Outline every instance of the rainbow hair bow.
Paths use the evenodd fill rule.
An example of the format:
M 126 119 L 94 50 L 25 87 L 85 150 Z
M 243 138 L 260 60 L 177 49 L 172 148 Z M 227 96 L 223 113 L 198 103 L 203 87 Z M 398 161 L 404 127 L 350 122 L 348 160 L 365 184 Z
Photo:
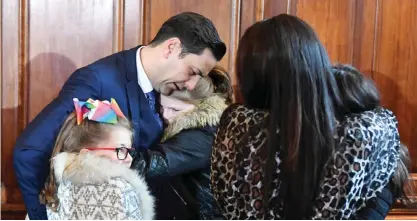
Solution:
M 114 98 L 112 98 L 110 104 L 108 101 L 104 101 L 94 100 L 90 98 L 86 101 L 80 101 L 76 98 L 73 99 L 76 113 L 77 125 L 80 125 L 82 121 L 86 118 L 90 120 L 103 123 L 116 124 L 117 122 L 117 118 L 120 117 L 126 118 L 119 107 Z

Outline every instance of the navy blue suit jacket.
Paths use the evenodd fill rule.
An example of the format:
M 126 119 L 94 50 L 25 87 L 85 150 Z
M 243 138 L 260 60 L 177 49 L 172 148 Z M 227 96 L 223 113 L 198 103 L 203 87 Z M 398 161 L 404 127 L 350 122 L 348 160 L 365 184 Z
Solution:
M 136 63 L 136 54 L 138 47 L 132 49 L 120 52 L 101 59 L 85 67 L 76 70 L 65 83 L 58 96 L 41 111 L 37 116 L 25 129 L 17 140 L 14 150 L 14 165 L 19 186 L 22 192 L 25 203 L 30 219 L 47 219 L 45 206 L 40 204 L 39 199 L 39 194 L 44 185 L 47 176 L 49 172 L 50 158 L 56 138 L 60 129 L 68 115 L 74 110 L 73 98 L 77 98 L 80 100 L 86 100 L 89 98 L 103 100 L 115 99 L 123 112 L 131 121 L 135 130 L 134 137 L 134 148 L 145 149 L 159 142 L 159 138 L 162 132 L 152 112 L 145 96 L 138 83 L 138 79 Z

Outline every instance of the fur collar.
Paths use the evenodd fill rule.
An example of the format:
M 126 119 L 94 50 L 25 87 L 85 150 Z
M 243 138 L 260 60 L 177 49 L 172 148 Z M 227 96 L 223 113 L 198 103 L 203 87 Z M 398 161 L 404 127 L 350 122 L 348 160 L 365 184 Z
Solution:
M 142 177 L 132 170 L 120 164 L 114 163 L 107 159 L 99 157 L 89 153 L 81 154 L 63 152 L 53 158 L 54 168 L 54 172 L 57 183 L 61 183 L 63 181 L 69 181 L 75 185 L 86 183 L 97 183 L 104 182 L 114 177 L 118 177 L 122 178 L 131 184 L 136 191 L 140 199 L 141 203 L 140 207 L 143 214 L 143 219 L 150 220 L 154 218 L 154 200 L 149 191 L 146 183 Z
M 224 110 L 227 108 L 226 99 L 218 95 L 214 95 L 203 100 L 192 110 L 188 112 L 182 113 L 175 117 L 175 119 L 165 128 L 161 143 L 168 139 L 174 136 L 183 130 L 195 128 L 200 128 L 208 126 L 217 126 L 220 120 L 220 118 Z

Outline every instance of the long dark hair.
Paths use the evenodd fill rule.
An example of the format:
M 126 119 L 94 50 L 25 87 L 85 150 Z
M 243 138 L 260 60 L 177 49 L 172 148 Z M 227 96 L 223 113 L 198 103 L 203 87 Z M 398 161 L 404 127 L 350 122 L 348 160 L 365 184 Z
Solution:
M 282 214 L 284 219 L 308 219 L 312 217 L 314 207 L 313 203 L 318 193 L 320 179 L 325 164 L 334 151 L 335 147 L 333 135 L 335 128 L 335 115 L 334 104 L 340 105 L 339 91 L 332 73 L 331 64 L 326 51 L 313 30 L 309 25 L 297 17 L 285 14 L 281 14 L 264 21 L 259 22 L 247 29 L 240 42 L 237 54 L 236 69 L 239 85 L 245 105 L 250 107 L 268 110 L 270 114 L 268 122 L 269 134 L 267 153 L 263 180 L 264 190 L 264 218 L 267 218 L 268 203 L 271 193 L 272 176 L 276 170 L 275 155 L 279 151 L 281 160 L 280 169 L 280 180 L 283 182 L 280 187 L 280 197 L 283 201 L 283 210 Z M 279 134 L 275 132 L 280 129 Z
M 336 64 L 333 68 L 333 73 L 335 77 L 341 94 L 342 106 L 339 106 L 337 113 L 343 116 L 350 113 L 359 113 L 365 111 L 372 110 L 380 105 L 380 97 L 379 92 L 373 80 L 366 76 L 353 66 L 346 64 Z
M 207 77 L 200 79 L 197 83 L 195 87 L 192 91 L 184 90 L 178 91 L 174 91 L 170 96 L 170 97 L 178 99 L 185 101 L 189 101 L 202 100 L 207 98 L 215 94 L 221 97 L 225 98 L 227 106 L 233 102 L 233 88 L 231 83 L 230 76 L 224 68 L 220 66 L 216 66 L 208 73 Z
M 372 110 L 380 106 L 380 94 L 373 80 L 362 73 L 359 70 L 352 66 L 347 64 L 337 64 L 333 66 L 333 72 L 340 91 L 341 97 L 342 105 L 337 106 L 337 112 L 339 116 L 344 116 L 348 114 Z M 394 197 L 394 199 L 400 199 L 405 205 L 414 207 L 417 205 L 408 197 L 414 195 L 414 184 L 410 176 L 409 169 L 411 164 L 411 160 L 409 154 L 408 149 L 405 144 L 401 143 L 398 149 L 399 155 L 398 164 L 391 184 L 389 184 Z

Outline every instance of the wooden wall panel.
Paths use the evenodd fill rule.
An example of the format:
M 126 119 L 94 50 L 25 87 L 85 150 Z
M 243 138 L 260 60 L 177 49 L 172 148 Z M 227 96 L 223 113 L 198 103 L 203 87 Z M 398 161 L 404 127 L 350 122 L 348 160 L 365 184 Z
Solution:
M 11 218 L 21 218 L 24 211 L 23 203 L 13 170 L 12 156 L 14 143 L 18 135 L 28 122 L 33 119 L 40 110 L 54 98 L 70 74 L 79 68 L 101 58 L 123 49 L 124 45 L 124 14 L 125 0 L 101 0 L 89 1 L 77 0 L 73 1 L 59 0 L 21 0 L 2 2 L 1 9 L 2 28 L 1 85 L 2 94 L 1 101 L 2 108 L 1 113 L 1 152 L 2 183 L 6 185 L 7 203 L 2 205 L 2 215 Z M 134 30 L 134 19 L 131 18 L 127 32 L 133 36 Z M 131 46 L 137 43 L 138 39 L 127 38 L 126 42 Z M 128 18 L 136 17 L 140 12 L 135 15 L 132 9 L 127 11 Z M 134 5 L 134 1 L 125 1 L 129 6 Z M 140 36 L 139 30 L 135 32 Z
M 325 0 L 298 0 L 296 6 L 296 15 L 307 22 L 315 29 L 333 61 L 345 63 L 351 63 L 353 55 L 353 44 L 355 13 L 355 0 L 345 0 L 341 1 Z
M 293 0 L 289 5 L 288 12 L 298 16 L 310 24 L 316 31 L 327 50 L 332 61 L 336 63 L 347 63 L 352 64 L 368 75 L 372 77 L 373 67 L 375 25 L 377 6 L 377 0 L 369 0 L 365 1 L 359 0 L 346 0 L 340 1 L 324 0 Z
M 242 36 L 247 28 L 257 21 L 261 20 L 263 16 L 264 12 L 263 13 L 264 5 L 262 1 L 263 0 L 243 0 L 241 4 L 241 18 L 239 27 L 240 31 L 240 35 L 239 38 Z
M 401 140 L 408 146 L 413 160 L 413 172 L 417 172 L 417 98 L 416 94 L 417 90 L 417 77 L 416 73 L 417 67 L 417 41 L 415 36 L 417 36 L 417 1 L 402 1 L 400 5 L 397 1 L 388 1 L 378 1 L 378 17 L 376 39 L 374 74 L 374 78 L 381 91 L 383 104 L 394 112 L 399 120 L 399 124 Z
M 3 42 L 2 38 L 3 34 L 2 35 L 3 27 L 3 19 L 2 12 L 3 8 L 2 6 L 2 2 L 0 2 L 0 48 L 3 48 L 2 44 Z M 3 200 L 6 198 L 6 192 L 2 182 L 0 183 L 1 187 L 1 203 L 5 203 L 7 201 Z M 0 109 L 0 144 L 1 146 L 2 130 L 2 114 Z M 2 73 L 3 71 L 2 61 L 3 63 L 2 54 L 2 50 L 0 53 L 0 72 Z M 0 75 L 0 97 L 1 99 L 2 89 L 2 75 L 1 73 Z M 2 103 L 0 99 L 0 108 L 2 105 Z M 0 163 L 2 166 L 1 161 L 1 154 L 0 157 Z
M 369 76 L 373 76 L 373 61 L 375 45 L 376 41 L 375 40 L 376 23 L 377 7 L 377 0 L 369 0 L 365 1 L 359 0 L 355 0 L 355 10 L 353 30 L 353 54 L 351 63 L 356 67 Z
M 20 8 L 19 1 L 9 1 L 5 2 L 2 2 L 2 35 L 1 39 L 2 43 L 1 59 L 1 76 L 2 80 L 1 93 L 1 133 L 1 180 L 6 187 L 7 193 L 7 200 L 12 204 L 17 203 L 21 203 L 20 195 L 15 180 L 15 176 L 13 172 L 10 168 L 13 168 L 13 164 L 11 160 L 13 151 L 12 147 L 18 135 L 20 129 L 19 124 L 19 112 L 21 108 L 21 97 L 19 93 L 19 86 L 21 82 L 19 71 L 19 6 Z
M 285 0 L 263 0 L 264 2 L 264 18 L 269 18 L 279 14 L 286 13 L 290 14 L 294 14 L 296 13 L 291 13 L 291 6 L 295 6 L 293 5 L 297 3 L 297 1 Z M 258 19 L 261 20 L 263 19 Z
M 124 0 L 124 45 L 123 49 L 129 49 L 135 47 L 140 44 L 143 44 L 143 32 L 142 27 L 144 12 L 144 0 Z
M 55 97 L 68 77 L 77 67 L 81 67 L 110 54 L 114 51 L 119 51 L 117 37 L 114 33 L 120 34 L 116 28 L 114 29 L 113 25 L 117 18 L 115 10 L 119 8 L 116 4 L 120 1 L 86 1 L 82 0 L 72 1 L 37 0 L 29 2 L 29 23 L 28 44 L 27 48 L 28 56 L 27 72 L 28 78 L 27 87 L 28 95 L 27 100 L 28 116 L 28 121 L 32 120 L 39 112 L 47 104 Z
M 243 0 L 242 3 L 241 13 L 240 32 L 240 36 L 242 36 L 247 28 L 255 23 L 255 22 L 263 20 L 282 13 L 289 13 L 291 1 L 287 0 Z
M 417 138 L 413 135 L 417 133 L 417 98 L 414 94 L 417 87 L 417 75 L 412 72 L 417 69 L 417 41 L 414 37 L 417 33 L 417 2 L 410 0 L 211 0 L 35 0 L 10 0 L 0 1 L 1 13 L 0 45 L 2 49 L 0 57 L 1 82 L 0 80 L 1 102 L 0 136 L 1 140 L 1 181 L 5 184 L 7 197 L 6 204 L 2 204 L 2 216 L 8 218 L 23 218 L 24 208 L 13 171 L 12 156 L 14 142 L 22 129 L 40 110 L 56 96 L 62 85 L 73 71 L 94 61 L 118 51 L 131 48 L 141 44 L 146 44 L 152 39 L 163 22 L 171 16 L 184 11 L 193 11 L 204 15 L 213 21 L 228 48 L 228 52 L 220 64 L 229 70 L 237 96 L 238 92 L 234 68 L 235 57 L 239 39 L 247 28 L 255 22 L 283 13 L 287 13 L 299 16 L 313 26 L 327 49 L 333 62 L 351 63 L 370 76 L 374 78 L 382 94 L 383 104 L 394 111 L 399 120 L 401 139 L 408 145 L 413 159 L 417 159 Z M 396 210 L 391 218 L 397 218 L 402 214 L 415 216 L 416 212 L 407 210 Z M 417 161 L 413 160 L 413 172 L 417 172 Z

